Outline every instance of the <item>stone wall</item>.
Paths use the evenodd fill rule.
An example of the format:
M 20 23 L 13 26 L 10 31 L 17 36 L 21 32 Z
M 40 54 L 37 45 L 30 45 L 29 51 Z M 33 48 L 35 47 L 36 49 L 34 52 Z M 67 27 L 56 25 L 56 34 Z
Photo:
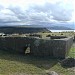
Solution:
M 67 38 L 66 36 L 50 36 L 51 39 L 56 39 Z
M 75 34 L 74 37 L 73 41 L 75 41 Z
M 73 42 L 73 38 L 66 38 L 64 39 L 56 39 L 52 40 L 54 39 L 50 40 L 48 40 L 44 39 L 46 40 L 42 39 L 34 39 L 34 42 L 32 42 L 31 47 L 31 52 L 33 55 L 40 56 L 50 56 L 56 58 L 65 58 L 67 56 L 68 52 L 69 51 L 71 47 Z
M 30 46 L 30 52 L 32 55 L 39 56 L 50 56 L 56 58 L 65 58 L 65 57 L 68 53 L 68 52 L 70 49 L 73 42 L 73 38 L 69 38 L 59 39 L 50 39 L 52 40 L 48 39 L 44 39 L 36 38 L 20 37 L 0 37 L 0 50 L 7 50 L 13 52 L 19 53 L 23 53 L 24 54 L 26 49 L 28 46 L 29 44 Z
M 73 37 L 71 37 L 63 39 L 66 41 L 66 55 L 67 55 L 73 43 Z
M 0 50 L 7 50 L 12 52 L 16 52 L 23 53 L 25 52 L 25 46 L 26 48 L 29 43 L 29 39 L 25 37 L 3 37 L 1 38 L 0 39 Z

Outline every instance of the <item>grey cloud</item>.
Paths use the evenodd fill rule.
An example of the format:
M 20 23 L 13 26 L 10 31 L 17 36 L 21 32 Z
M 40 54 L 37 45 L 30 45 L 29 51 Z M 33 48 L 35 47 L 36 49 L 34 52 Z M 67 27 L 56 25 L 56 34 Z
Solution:
M 71 13 L 66 12 L 64 13 L 60 12 L 55 15 L 55 13 L 52 13 L 53 17 L 54 20 L 66 22 L 64 21 L 70 21 L 71 19 Z M 62 14 L 61 15 L 61 13 L 62 13 Z
M 53 19 L 59 21 L 67 21 L 71 20 L 72 14 L 72 9 L 66 8 L 65 6 L 65 8 L 61 6 L 61 3 L 52 4 L 50 3 L 46 3 L 45 5 L 41 7 L 39 6 L 31 6 L 33 7 L 29 9 L 31 10 L 35 10 L 35 14 L 37 12 L 41 13 L 39 12 L 48 13 L 46 14 L 50 17 L 51 16 L 53 16 Z M 51 13 L 50 14 L 50 12 L 51 12 Z
M 19 6 L 13 7 L 15 6 L 11 6 L 7 9 L 9 9 L 13 12 L 14 12 L 17 17 L 18 18 L 23 21 L 23 20 L 27 18 L 28 14 L 26 17 L 25 13 L 26 15 L 26 12 L 22 10 L 21 9 Z
M 0 23 L 3 22 L 1 23 L 5 22 L 3 23 L 7 22 L 10 22 L 19 21 L 19 20 L 15 14 L 15 13 L 10 10 L 6 8 L 4 8 L 0 10 Z
M 69 9 L 65 7 L 64 9 L 61 5 L 60 7 L 60 4 L 56 4 L 54 8 L 52 10 L 52 15 L 54 20 L 61 21 L 70 21 L 72 16 L 72 9 Z
M 19 18 L 21 18 L 21 19 L 23 18 L 25 20 L 37 21 L 38 22 L 38 21 L 41 22 L 41 21 L 44 21 L 45 22 L 45 21 L 48 21 L 49 22 L 50 21 L 51 22 L 51 20 L 54 20 L 59 22 L 66 22 L 66 21 L 70 21 L 72 16 L 72 8 L 67 8 L 65 7 L 65 8 L 63 6 L 61 6 L 61 3 L 51 4 L 51 3 L 46 3 L 45 5 L 41 6 L 40 5 L 31 5 L 30 8 L 28 10 L 25 10 L 25 13 L 21 13 L 22 14 L 22 16 L 19 16 Z M 44 15 L 41 14 L 41 12 L 44 13 Z M 38 15 L 37 13 L 39 13 Z M 34 13 L 36 13 L 34 14 Z M 36 15 L 35 15 L 36 14 Z M 32 16 L 31 16 L 32 15 Z
M 37 5 L 33 5 L 29 7 L 30 8 L 26 10 L 22 10 L 20 7 L 16 7 L 10 6 L 9 9 L 15 13 L 18 18 L 22 21 L 28 22 L 27 21 L 31 23 L 37 21 L 38 23 L 42 21 L 47 21 L 48 23 L 50 16 L 47 15 L 50 14 L 50 10 L 49 12 L 45 12 L 47 9 L 45 11 L 44 6 L 41 6 L 41 7 Z
M 16 21 L 16 22 L 20 21 L 22 24 L 22 22 L 28 24 L 38 24 L 36 25 L 41 24 L 51 24 L 52 22 L 52 20 L 60 22 L 63 22 L 70 21 L 72 16 L 72 9 L 68 9 L 70 8 L 67 9 L 65 6 L 65 8 L 61 6 L 61 3 L 52 4 L 50 3 L 45 3 L 45 5 L 34 5 L 36 4 L 30 5 L 28 9 L 22 10 L 21 7 L 17 6 L 12 6 L 8 7 L 9 10 L 15 14 L 9 13 L 8 14 L 3 16 L 4 18 L 1 17 L 0 20 L 4 22 L 9 21 L 7 22 L 11 21 L 10 22 Z
M 1 4 L 0 6 L 0 10 L 4 8 Z

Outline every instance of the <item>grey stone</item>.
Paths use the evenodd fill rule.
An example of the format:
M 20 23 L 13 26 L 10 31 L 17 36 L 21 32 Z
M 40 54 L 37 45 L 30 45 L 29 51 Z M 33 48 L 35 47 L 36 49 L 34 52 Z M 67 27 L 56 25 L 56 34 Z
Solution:
M 64 67 L 75 67 L 75 58 L 67 58 L 61 61 L 61 65 Z
M 3 36 L 5 37 L 0 37 L 0 50 L 7 50 L 13 52 L 20 53 L 24 54 L 27 48 L 30 47 L 30 52 L 32 55 L 39 56 L 50 56 L 56 58 L 65 58 L 68 54 L 69 51 L 71 47 L 73 42 L 73 38 L 72 37 L 60 39 L 50 39 L 52 40 L 48 39 L 37 38 L 33 37 L 35 38 L 27 37 L 20 37 L 16 36 L 18 37 L 14 36 L 9 37 L 7 36 Z

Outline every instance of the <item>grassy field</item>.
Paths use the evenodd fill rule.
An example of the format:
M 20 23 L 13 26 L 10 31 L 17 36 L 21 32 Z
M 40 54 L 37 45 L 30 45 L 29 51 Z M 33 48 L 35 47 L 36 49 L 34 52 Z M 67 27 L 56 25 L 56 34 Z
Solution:
M 48 57 L 43 57 L 43 58 L 31 56 L 32 55 L 24 55 L 14 54 L 4 51 L 0 50 L 0 75 L 47 75 L 46 72 L 49 71 L 54 71 L 58 73 L 60 75 L 75 75 L 75 71 L 74 68 L 64 68 L 60 65 L 59 61 L 61 60 L 55 59 L 51 59 Z M 75 55 L 75 47 L 73 46 L 70 51 L 69 53 L 69 57 L 74 57 L 75 59 L 74 53 Z
M 43 39 L 47 38 L 46 39 L 48 38 L 46 37 L 47 35 L 56 36 L 69 36 L 74 37 L 75 33 L 73 32 L 43 32 L 41 33 L 42 32 L 37 33 L 35 33 L 41 35 Z M 28 33 L 27 35 L 29 35 Z
M 48 57 L 36 57 L 29 55 L 24 55 L 16 54 L 8 53 L 10 52 L 0 50 L 0 75 L 47 75 L 47 73 L 45 72 L 50 71 L 54 71 L 58 73 L 60 75 L 75 75 L 75 69 L 74 71 L 75 67 L 71 68 L 63 68 L 60 64 L 60 60 L 56 59 L 51 59 Z M 67 36 L 73 36 L 73 33 L 66 33 L 62 32 L 64 33 L 37 33 L 43 36 L 42 37 L 42 38 L 46 38 L 46 36 L 50 34 L 51 35 L 60 35 L 64 36 L 62 35 Z M 69 53 L 68 57 L 72 57 L 75 58 L 75 43 L 74 43 Z

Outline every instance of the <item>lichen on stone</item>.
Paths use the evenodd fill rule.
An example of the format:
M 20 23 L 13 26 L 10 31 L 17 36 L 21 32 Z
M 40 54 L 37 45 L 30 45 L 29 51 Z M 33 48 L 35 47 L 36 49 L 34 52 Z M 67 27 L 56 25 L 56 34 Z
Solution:
M 38 47 L 40 43 L 40 40 L 35 40 L 34 43 L 35 46 Z

